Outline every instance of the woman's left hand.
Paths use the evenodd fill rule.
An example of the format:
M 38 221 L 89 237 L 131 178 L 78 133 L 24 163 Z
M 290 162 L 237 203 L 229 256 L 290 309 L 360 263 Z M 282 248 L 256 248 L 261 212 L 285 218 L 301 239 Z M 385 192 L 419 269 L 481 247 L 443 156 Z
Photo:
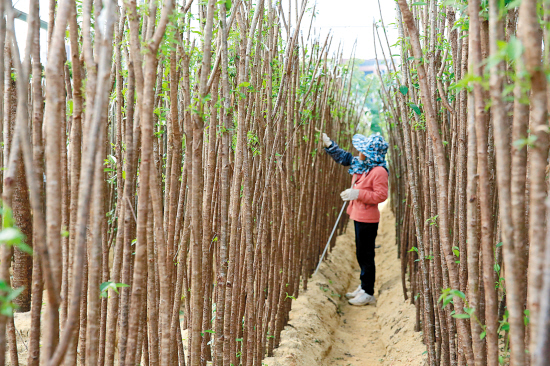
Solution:
M 329 148 L 332 144 L 332 142 L 330 138 L 325 134 L 327 133 L 323 133 L 322 136 L 322 138 L 323 144 L 325 148 Z
M 343 201 L 349 201 L 356 200 L 359 196 L 359 194 L 360 190 L 356 189 L 346 189 L 345 191 L 341 192 L 341 194 L 340 195 Z

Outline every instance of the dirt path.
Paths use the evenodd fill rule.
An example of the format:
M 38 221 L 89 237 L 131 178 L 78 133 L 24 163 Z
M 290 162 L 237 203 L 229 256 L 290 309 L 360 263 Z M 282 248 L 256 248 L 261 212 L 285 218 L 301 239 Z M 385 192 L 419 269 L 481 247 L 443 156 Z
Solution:
M 380 334 L 381 330 L 376 318 L 376 307 L 369 306 L 361 307 L 354 307 L 345 302 L 341 309 L 341 321 L 333 336 L 335 340 L 333 344 L 330 352 L 322 361 L 321 365 L 325 366 L 340 365 L 378 365 L 384 358 L 386 354 L 386 350 L 384 345 L 380 338 Z
M 376 306 L 355 307 L 348 304 L 344 296 L 345 292 L 354 290 L 359 283 L 359 270 L 355 258 L 353 225 L 348 226 L 346 233 L 337 239 L 337 243 L 317 275 L 311 279 L 309 289 L 298 297 L 291 312 L 289 324 L 282 333 L 281 345 L 275 352 L 275 356 L 264 361 L 267 366 L 360 366 L 383 365 L 424 365 L 426 360 L 425 348 L 421 340 L 421 333 L 414 332 L 415 308 L 410 302 L 404 303 L 400 277 L 400 263 L 396 255 L 394 229 L 395 221 L 388 205 L 381 205 L 382 216 L 377 243 L 382 247 L 376 250 L 377 277 L 375 291 L 378 301 Z

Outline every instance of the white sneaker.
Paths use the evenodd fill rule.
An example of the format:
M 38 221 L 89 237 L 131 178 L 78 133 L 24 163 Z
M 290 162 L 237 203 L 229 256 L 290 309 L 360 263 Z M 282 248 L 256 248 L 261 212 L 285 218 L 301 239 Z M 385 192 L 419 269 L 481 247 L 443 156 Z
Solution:
M 361 289 L 356 296 L 348 301 L 350 305 L 360 306 L 370 304 L 375 304 L 377 299 L 373 296 L 368 294 L 362 289 Z
M 362 290 L 361 285 L 359 285 L 355 291 L 348 293 L 347 292 L 345 296 L 349 299 L 352 299 L 356 297 L 358 293 Z

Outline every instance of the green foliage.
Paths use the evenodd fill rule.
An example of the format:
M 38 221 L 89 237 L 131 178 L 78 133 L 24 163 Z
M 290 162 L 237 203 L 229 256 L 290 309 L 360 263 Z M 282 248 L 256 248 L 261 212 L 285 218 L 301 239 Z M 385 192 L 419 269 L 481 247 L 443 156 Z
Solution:
M 9 247 L 13 246 L 26 253 L 32 255 L 33 252 L 31 247 L 25 243 L 26 236 L 21 232 L 19 228 L 15 226 L 12 211 L 6 204 L 0 211 L 3 218 L 2 229 L 0 232 L 0 243 L 3 243 Z
M 459 247 L 455 246 L 453 246 L 452 249 L 454 255 L 458 258 L 460 258 L 460 254 Z M 455 260 L 455 263 L 460 263 L 460 260 Z
M 100 285 L 100 297 L 104 298 L 108 297 L 108 290 L 110 289 L 117 293 L 118 294 L 119 293 L 118 288 L 130 287 L 129 286 L 129 285 L 122 283 L 116 283 L 110 281 L 106 282 L 105 282 Z
M 10 246 L 16 245 L 21 249 L 23 246 L 23 241 L 25 237 L 19 229 L 15 227 L 9 227 L 0 231 L 0 241 Z M 25 251 L 32 255 L 32 249 L 25 247 Z
M 420 109 L 416 104 L 412 103 L 408 103 L 409 107 L 418 115 L 420 116 L 422 113 Z
M 260 142 L 258 137 L 254 131 L 248 131 L 247 134 L 247 144 L 249 148 L 252 152 L 254 157 L 255 156 L 260 155 Z
M 459 290 L 451 289 L 443 289 L 440 298 L 438 299 L 438 303 L 442 301 L 442 307 L 446 307 L 448 304 L 452 302 L 455 296 L 465 300 L 465 294 Z
M 16 289 L 12 289 L 9 284 L 2 280 L 0 280 L 0 314 L 6 316 L 13 316 L 13 310 L 17 309 L 17 305 L 13 303 L 14 299 L 21 294 L 25 287 L 21 287 Z
M 518 62 L 524 50 L 522 43 L 516 37 L 512 35 L 508 42 L 502 41 L 503 40 L 497 41 L 498 48 L 498 52 L 492 55 L 485 60 L 486 72 L 497 65 L 501 62 L 511 63 L 514 62 Z
M 523 149 L 525 146 L 534 147 L 534 144 L 537 139 L 537 136 L 535 135 L 530 135 L 525 138 L 521 139 L 519 139 L 513 142 L 513 146 L 517 148 L 519 150 Z
M 213 330 L 207 329 L 209 330 L 205 330 L 201 332 L 201 334 L 202 338 L 205 334 L 206 333 L 213 334 L 217 333 Z
M 437 220 L 439 215 L 436 215 L 432 217 L 427 219 L 426 222 L 427 223 L 431 226 L 433 225 L 437 226 Z
M 381 87 L 378 77 L 374 74 L 366 74 L 358 68 L 366 61 L 361 59 L 350 59 L 344 65 L 347 72 L 351 72 L 353 62 L 353 74 L 351 80 L 351 95 L 350 99 L 356 100 L 360 103 L 365 100 L 361 118 L 357 127 L 349 134 L 359 133 L 367 135 L 374 133 L 379 133 L 384 134 L 383 122 L 381 118 L 381 112 L 383 104 L 379 94 Z M 364 98 L 368 90 L 368 95 L 366 99 Z

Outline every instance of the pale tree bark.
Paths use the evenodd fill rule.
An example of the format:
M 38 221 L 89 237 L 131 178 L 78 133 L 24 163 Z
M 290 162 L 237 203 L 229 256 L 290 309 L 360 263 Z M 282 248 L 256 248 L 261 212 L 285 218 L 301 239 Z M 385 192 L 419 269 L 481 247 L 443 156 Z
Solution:
M 429 88 L 427 84 L 424 66 L 421 62 L 423 55 L 419 40 L 418 32 L 412 15 L 405 0 L 397 0 L 402 13 L 404 23 L 407 26 L 413 52 L 416 61 L 421 93 L 424 106 L 424 111 L 430 137 L 433 141 L 434 151 L 438 174 L 438 208 L 439 218 L 438 218 L 441 243 L 445 257 L 449 273 L 451 287 L 454 289 L 459 289 L 459 280 L 455 261 L 449 236 L 449 216 L 448 214 L 446 184 L 448 175 L 442 140 L 438 132 L 438 128 L 434 110 L 431 102 Z M 463 348 L 469 364 L 474 364 L 470 336 L 464 320 L 458 320 L 457 324 L 459 339 L 459 346 Z M 454 307 L 457 314 L 464 314 L 464 304 L 461 298 L 455 297 L 455 302 Z
M 102 123 L 106 123 L 102 119 L 104 109 L 108 100 L 108 96 L 104 91 L 110 75 L 110 70 L 112 47 L 112 26 L 114 22 L 114 5 L 112 1 L 108 1 L 105 8 L 106 16 L 105 22 L 106 26 L 104 34 L 99 33 L 98 41 L 98 69 L 97 86 L 91 123 L 87 130 L 88 134 L 85 138 L 81 172 L 81 181 L 92 181 L 93 179 L 97 148 Z M 52 366 L 59 365 L 62 361 L 76 329 L 80 308 L 80 300 L 82 293 L 82 287 L 83 275 L 82 271 L 75 270 L 73 280 L 67 321 L 58 346 L 48 364 Z M 86 253 L 86 248 L 87 226 L 90 208 L 91 191 L 81 184 L 79 188 L 76 232 L 74 268 L 82 268 Z M 54 37 L 58 34 L 54 30 Z
M 209 0 L 206 6 L 207 12 L 206 23 L 204 27 L 204 37 L 202 41 L 202 48 L 203 56 L 200 75 L 197 111 L 193 116 L 192 135 L 193 133 L 192 158 L 191 192 L 192 228 L 191 257 L 192 263 L 191 286 L 191 305 L 193 309 L 191 316 L 191 341 L 189 351 L 189 361 L 191 365 L 200 364 L 201 350 L 201 337 L 203 298 L 202 263 L 202 251 L 208 249 L 202 247 L 202 220 L 203 179 L 202 150 L 204 127 L 203 115 L 204 111 L 204 99 L 208 91 L 207 84 L 211 61 L 211 49 L 213 22 L 215 4 L 214 0 Z
M 484 97 L 481 83 L 477 82 L 474 86 L 474 98 L 476 149 L 469 149 L 470 154 L 477 153 L 479 183 L 478 181 L 481 231 L 482 274 L 483 278 L 485 299 L 485 311 L 487 355 L 487 364 L 496 366 L 498 362 L 498 342 L 497 295 L 494 286 L 495 281 L 494 270 L 493 225 L 492 214 L 488 154 L 488 115 L 485 109 Z M 470 72 L 476 77 L 481 78 L 482 74 L 481 64 L 482 60 L 481 33 L 481 26 L 479 18 L 480 4 L 478 0 L 469 1 L 470 35 Z M 477 255 L 477 251 L 469 251 L 469 257 Z M 478 355 L 483 351 L 479 349 L 474 352 Z M 472 338 L 476 338 L 475 331 Z M 476 328 L 476 324 L 471 325 Z
M 43 176 L 44 169 L 43 160 L 44 150 L 42 138 L 43 105 L 42 82 L 42 67 L 40 61 L 40 42 L 39 1 L 33 1 L 29 12 L 29 16 L 34 23 L 35 30 L 33 34 L 31 55 L 32 57 L 32 98 L 33 102 L 32 111 L 32 122 L 33 168 L 39 177 Z M 40 343 L 39 345 L 43 290 L 44 286 L 42 276 L 41 261 L 43 260 L 38 254 L 38 250 L 34 249 L 33 254 L 32 297 L 31 312 L 31 331 L 29 339 L 29 347 L 27 363 L 30 366 L 37 366 L 39 362 L 40 352 Z M 43 195 L 44 191 L 43 182 L 41 181 L 37 188 L 39 189 L 38 195 L 40 199 L 38 206 L 41 211 L 43 210 Z M 39 231 L 33 226 L 33 239 L 38 240 Z M 36 223 L 36 217 L 33 217 L 33 223 Z
M 501 93 L 503 88 L 504 76 L 504 62 L 500 62 L 491 68 L 490 80 L 492 105 L 491 111 L 495 138 L 499 208 L 502 232 L 503 254 L 507 295 L 506 301 L 510 320 L 510 331 L 511 363 L 518 366 L 523 366 L 525 362 L 524 341 L 525 329 L 523 319 L 523 305 L 521 300 L 517 265 L 515 259 L 516 255 L 511 210 L 511 154 L 510 127 Z M 500 19 L 500 6 L 497 1 L 493 0 L 489 3 L 490 47 L 490 55 L 495 55 L 499 52 L 498 42 L 504 39 L 504 31 L 502 19 Z
M 544 245 L 546 237 L 546 207 L 544 201 L 547 197 L 546 186 L 546 170 L 549 144 L 547 110 L 547 80 L 541 63 L 542 53 L 542 34 L 538 20 L 538 2 L 533 0 L 527 0 L 522 2 L 519 13 L 520 39 L 524 48 L 523 58 L 526 71 L 529 76 L 530 96 L 530 134 L 536 138 L 530 151 L 529 166 L 529 255 L 528 278 L 528 304 L 530 322 L 529 329 L 530 339 L 529 350 L 532 364 L 536 364 L 536 347 L 539 324 L 539 315 L 544 261 Z
M 539 319 L 539 323 L 536 348 L 532 356 L 535 361 L 532 365 L 535 366 L 543 366 L 550 357 L 550 266 L 546 266 L 544 269 L 543 285 L 541 293 L 541 305 Z M 545 262 L 550 261 L 550 245 L 548 245 L 550 238 L 548 238 L 549 233 L 547 230 L 547 236 L 545 254 Z M 547 198 L 546 204 L 548 208 L 549 203 Z
M 61 132 L 62 105 L 64 101 L 63 84 L 64 36 L 71 7 L 69 1 L 64 1 L 59 4 L 60 11 L 56 15 L 55 27 L 50 22 L 51 32 L 48 54 L 48 64 L 46 68 L 47 87 L 46 92 L 45 122 L 45 172 L 48 177 L 46 184 L 46 198 L 45 203 L 47 220 L 47 245 L 51 260 L 56 263 L 61 263 L 61 179 L 60 175 L 61 155 L 61 136 L 65 135 Z M 52 266 L 52 285 L 48 289 L 49 305 L 48 319 L 49 335 L 45 348 L 46 359 L 52 358 L 58 341 L 59 333 L 59 316 L 57 308 L 59 300 L 62 276 L 61 275 L 62 266 Z M 50 12 L 54 11 L 50 7 Z
M 129 319 L 138 319 L 142 309 L 142 301 L 145 279 L 147 246 L 146 237 L 149 194 L 153 196 L 153 208 L 157 230 L 163 230 L 162 215 L 158 206 L 162 199 L 155 196 L 155 191 L 150 190 L 151 174 L 154 167 L 152 152 L 153 121 L 155 73 L 157 66 L 156 52 L 157 52 L 174 6 L 174 1 L 167 0 L 164 4 L 156 30 L 150 23 L 147 34 L 147 44 L 148 52 L 145 56 L 145 65 L 143 69 L 140 60 L 140 42 L 138 38 L 136 3 L 132 1 L 127 5 L 130 13 L 130 24 L 131 56 L 137 81 L 138 99 L 141 104 L 141 131 L 142 137 L 141 146 L 140 184 L 137 213 L 137 225 L 136 258 L 134 266 L 134 276 L 132 285 L 131 304 Z M 163 310 L 161 314 L 161 325 L 168 335 L 171 309 L 162 303 L 168 299 L 167 267 L 160 265 L 160 285 L 161 289 L 159 309 Z M 133 365 L 135 361 L 137 342 L 139 322 L 134 321 L 130 323 L 126 353 L 126 364 Z M 161 365 L 168 365 L 170 347 L 168 343 L 162 349 Z M 150 16 L 154 16 L 156 9 L 151 2 Z M 160 247 L 166 250 L 164 238 L 158 237 L 161 242 Z M 166 251 L 158 253 L 160 258 L 166 258 Z
M 224 333 L 224 329 L 226 290 L 228 259 L 228 228 L 229 190 L 230 186 L 229 175 L 229 133 L 227 129 L 229 124 L 230 110 L 230 96 L 228 66 L 228 37 L 229 31 L 226 18 L 227 17 L 225 4 L 219 3 L 219 9 L 220 25 L 221 73 L 220 77 L 221 81 L 221 91 L 220 96 L 224 98 L 223 111 L 220 115 L 222 128 L 221 137 L 221 181 L 220 185 L 221 215 L 219 262 L 216 279 L 218 284 L 217 289 L 217 294 L 215 331 L 216 333 L 214 345 L 214 366 L 220 366 L 224 365 L 224 355 L 223 350 L 225 338 Z

